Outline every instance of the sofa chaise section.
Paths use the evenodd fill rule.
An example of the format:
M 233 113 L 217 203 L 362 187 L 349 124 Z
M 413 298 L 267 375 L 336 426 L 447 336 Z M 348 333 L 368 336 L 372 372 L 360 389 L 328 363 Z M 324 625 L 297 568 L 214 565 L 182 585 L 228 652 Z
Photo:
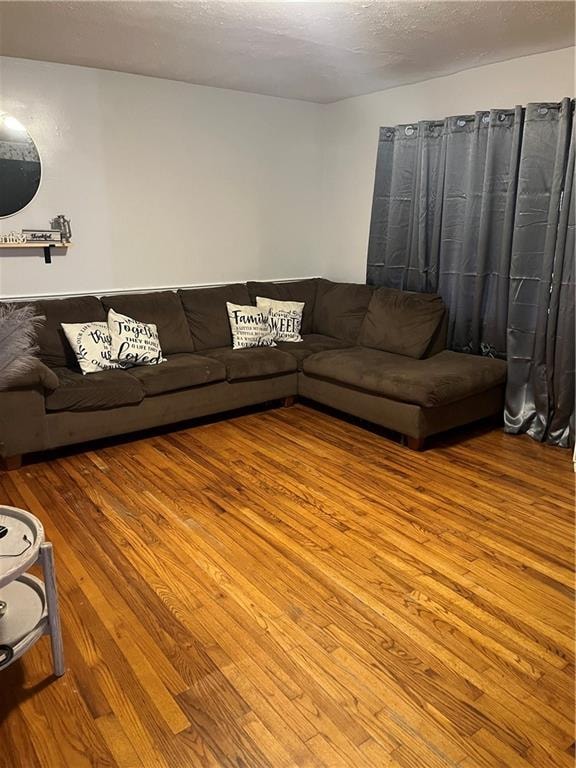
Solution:
M 473 356 L 445 350 L 430 358 L 416 359 L 392 353 L 361 347 L 344 350 L 318 353 L 304 361 L 304 375 L 324 379 L 358 390 L 383 396 L 395 401 L 415 404 L 423 408 L 431 408 L 447 405 L 503 384 L 506 376 L 506 365 L 503 361 Z
M 416 359 L 392 353 L 361 347 L 356 347 L 337 353 L 323 352 L 304 360 L 304 368 L 299 381 L 299 393 L 309 398 L 401 433 L 410 439 L 410 447 L 421 448 L 425 437 L 469 422 L 471 417 L 480 418 L 499 412 L 503 405 L 503 387 L 506 376 L 506 365 L 503 361 L 476 357 L 446 350 L 428 358 Z
M 405 436 L 410 447 L 420 450 L 427 436 L 500 412 L 503 405 L 506 364 L 502 361 L 445 350 L 446 326 L 446 308 L 439 296 L 394 290 L 383 287 L 373 290 L 360 324 L 356 326 L 355 344 L 344 350 L 321 352 L 305 359 L 299 381 L 299 393 L 313 400 L 396 431 Z M 339 290 L 332 289 L 341 312 L 344 301 Z M 357 292 L 357 298 L 361 301 L 363 295 Z M 317 303 L 314 317 L 319 312 Z

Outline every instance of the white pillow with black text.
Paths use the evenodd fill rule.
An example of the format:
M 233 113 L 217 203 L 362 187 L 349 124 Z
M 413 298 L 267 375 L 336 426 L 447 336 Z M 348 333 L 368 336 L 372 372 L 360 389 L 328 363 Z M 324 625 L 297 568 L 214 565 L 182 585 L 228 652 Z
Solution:
M 123 367 L 117 362 L 112 360 L 111 336 L 106 322 L 89 322 L 85 323 L 60 324 L 71 347 L 75 354 L 81 370 L 84 375 L 104 370 L 117 369 Z
M 256 347 L 275 346 L 274 335 L 269 323 L 269 311 L 261 309 L 251 305 L 238 305 L 226 302 L 233 341 L 233 349 Z
M 124 365 L 156 365 L 164 362 L 156 325 L 140 322 L 110 309 L 108 313 L 108 327 L 111 338 L 112 360 Z
M 305 302 L 283 301 L 266 298 L 257 296 L 256 299 L 257 307 L 269 310 L 270 314 L 270 324 L 275 335 L 275 341 L 294 342 L 301 342 L 302 338 L 300 332 L 302 322 L 302 318 Z

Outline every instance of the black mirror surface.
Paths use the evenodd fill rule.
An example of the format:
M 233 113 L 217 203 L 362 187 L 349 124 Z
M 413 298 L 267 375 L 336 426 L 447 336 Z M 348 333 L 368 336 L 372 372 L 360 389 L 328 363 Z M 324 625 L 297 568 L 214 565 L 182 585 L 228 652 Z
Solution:
M 29 204 L 39 190 L 41 175 L 41 164 L 39 154 L 35 144 L 24 126 L 15 118 L 6 114 L 0 114 L 0 218 L 15 214 Z

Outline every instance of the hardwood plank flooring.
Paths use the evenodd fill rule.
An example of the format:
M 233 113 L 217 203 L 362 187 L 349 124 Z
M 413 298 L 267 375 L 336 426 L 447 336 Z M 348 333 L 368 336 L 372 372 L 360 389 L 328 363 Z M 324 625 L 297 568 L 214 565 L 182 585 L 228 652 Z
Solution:
M 424 453 L 411 452 L 373 431 L 301 404 L 292 408 L 250 413 L 129 441 L 70 451 L 0 476 L 0 502 L 29 509 L 41 518 L 56 553 L 67 670 L 63 679 L 52 679 L 48 640 L 43 639 L 20 661 L 0 674 L 0 767 L 5 768 L 223 768 L 348 768 L 485 768 L 567 768 L 574 765 L 573 471 L 570 454 L 480 426 L 438 440 Z

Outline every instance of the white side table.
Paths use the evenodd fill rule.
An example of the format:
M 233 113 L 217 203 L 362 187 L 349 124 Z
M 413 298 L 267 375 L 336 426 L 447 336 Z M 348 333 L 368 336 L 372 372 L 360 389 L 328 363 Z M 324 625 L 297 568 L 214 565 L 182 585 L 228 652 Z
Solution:
M 8 666 L 22 655 L 44 634 L 50 634 L 54 671 L 57 677 L 65 673 L 52 544 L 44 540 L 44 529 L 39 520 L 27 511 L 11 507 L 0 506 L 0 670 Z M 43 567 L 44 582 L 25 572 L 37 562 Z

